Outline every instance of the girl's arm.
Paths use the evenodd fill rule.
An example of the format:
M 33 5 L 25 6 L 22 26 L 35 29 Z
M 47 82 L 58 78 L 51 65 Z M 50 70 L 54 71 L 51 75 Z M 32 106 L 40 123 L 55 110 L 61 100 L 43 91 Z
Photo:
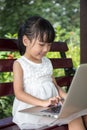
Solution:
M 54 83 L 59 93 L 59 95 L 60 97 L 65 99 L 67 95 L 61 88 L 57 83 L 53 75 L 52 77 L 53 83 Z
M 31 95 L 24 91 L 23 84 L 23 71 L 20 64 L 16 61 L 15 61 L 13 65 L 13 69 L 14 81 L 13 85 L 14 87 L 14 92 L 17 99 L 22 101 L 28 104 L 36 105 L 37 106 L 41 106 L 45 107 L 50 105 L 54 105 L 58 102 L 56 98 L 51 98 L 47 100 L 42 100 L 35 97 Z

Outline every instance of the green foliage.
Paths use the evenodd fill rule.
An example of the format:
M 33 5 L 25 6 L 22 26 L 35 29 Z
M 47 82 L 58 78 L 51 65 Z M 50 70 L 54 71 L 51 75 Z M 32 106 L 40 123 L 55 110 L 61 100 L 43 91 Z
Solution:
M 49 0 L 16 0 L 1 0 L 0 3 L 0 37 L 4 37 L 4 33 L 5 34 L 9 32 L 12 34 L 13 34 L 18 31 L 18 26 L 19 28 L 20 24 L 24 22 L 26 18 L 32 15 L 40 15 L 45 18 L 49 20 L 52 24 L 58 24 L 62 26 L 62 28 L 66 28 L 67 30 L 71 30 L 75 27 L 79 28 L 80 20 L 80 1 L 78 0 L 65 0 L 67 1 L 61 0 L 50 0 L 50 3 Z
M 12 97 L 1 97 L 0 100 L 0 118 L 7 117 L 9 116 L 7 115 L 12 115 L 12 104 L 14 97 L 15 96 L 10 96 Z
M 10 39 L 13 38 L 13 39 L 18 37 L 17 33 L 14 34 L 8 33 L 4 35 L 6 36 L 5 37 Z
M 70 35 L 65 28 L 63 28 L 59 25 L 55 26 L 55 28 L 56 36 L 55 41 L 64 41 L 64 42 L 71 37 L 70 36 Z
M 73 65 L 76 69 L 80 63 L 80 49 L 79 45 L 75 46 L 72 45 L 74 44 L 71 44 L 67 45 L 69 46 L 69 51 L 67 53 L 67 57 L 68 57 L 72 58 L 73 64 Z
M 67 31 L 66 29 L 62 29 L 60 25 L 59 25 L 55 28 L 56 32 L 56 36 L 55 41 L 65 41 L 68 45 L 69 51 L 67 53 L 67 57 L 68 57 L 72 58 L 74 67 L 77 68 L 80 63 L 80 29 L 79 28 L 75 28 L 71 31 Z

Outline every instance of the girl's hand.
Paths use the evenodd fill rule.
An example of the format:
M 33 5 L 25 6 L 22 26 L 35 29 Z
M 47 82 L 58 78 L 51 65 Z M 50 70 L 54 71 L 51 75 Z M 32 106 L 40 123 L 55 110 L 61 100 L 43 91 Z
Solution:
M 47 99 L 49 100 L 44 100 L 42 106 L 45 107 L 52 106 L 50 105 L 55 105 L 56 106 L 60 100 L 60 97 L 58 96 L 55 97 Z

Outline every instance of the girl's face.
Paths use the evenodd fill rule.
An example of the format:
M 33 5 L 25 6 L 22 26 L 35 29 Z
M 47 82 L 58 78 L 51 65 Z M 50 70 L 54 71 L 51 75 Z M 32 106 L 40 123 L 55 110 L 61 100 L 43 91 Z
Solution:
M 51 44 L 52 43 L 47 43 L 41 42 L 37 39 L 33 39 L 31 43 L 30 41 L 27 37 L 27 44 L 23 44 L 26 46 L 26 50 L 24 55 L 29 59 L 33 61 L 33 62 L 40 63 L 42 59 L 42 57 L 46 55 L 46 53 L 50 50 Z

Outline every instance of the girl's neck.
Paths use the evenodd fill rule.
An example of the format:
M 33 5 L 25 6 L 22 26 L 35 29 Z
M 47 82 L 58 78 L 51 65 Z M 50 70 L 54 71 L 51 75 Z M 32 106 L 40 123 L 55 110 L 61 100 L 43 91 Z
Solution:
M 42 63 L 42 59 L 39 60 L 32 57 L 30 57 L 25 54 L 23 56 L 27 58 L 29 60 L 35 63 Z

